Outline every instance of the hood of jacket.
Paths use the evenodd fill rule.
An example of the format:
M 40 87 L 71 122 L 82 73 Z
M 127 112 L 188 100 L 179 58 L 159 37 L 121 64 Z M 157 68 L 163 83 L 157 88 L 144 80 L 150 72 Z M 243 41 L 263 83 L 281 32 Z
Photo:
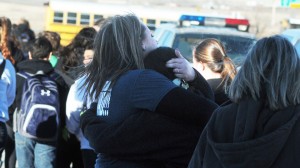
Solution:
M 216 114 L 207 130 L 207 143 L 210 147 L 223 167 L 238 168 L 254 168 L 252 167 L 266 168 L 271 167 L 279 155 L 291 133 L 293 128 L 300 116 L 300 106 L 291 106 L 281 110 L 273 111 L 264 107 L 264 103 L 248 99 L 242 101 L 238 104 L 231 104 L 229 108 L 227 108 L 228 113 Z
M 42 71 L 45 73 L 43 74 L 48 74 L 54 71 L 53 67 L 52 67 L 50 62 L 49 61 L 41 60 L 26 60 L 17 64 L 17 71 L 24 71 L 33 74 L 37 73 L 38 71 Z

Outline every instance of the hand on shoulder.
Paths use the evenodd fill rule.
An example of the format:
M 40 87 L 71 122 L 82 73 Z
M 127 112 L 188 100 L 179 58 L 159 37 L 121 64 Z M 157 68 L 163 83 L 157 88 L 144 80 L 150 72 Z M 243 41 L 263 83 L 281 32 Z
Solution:
M 195 71 L 192 66 L 190 62 L 183 57 L 178 49 L 176 49 L 175 52 L 178 58 L 174 58 L 168 61 L 167 60 L 166 66 L 169 68 L 173 68 L 173 72 L 175 73 L 175 76 L 184 80 L 187 82 L 193 81 L 195 79 L 196 75 Z

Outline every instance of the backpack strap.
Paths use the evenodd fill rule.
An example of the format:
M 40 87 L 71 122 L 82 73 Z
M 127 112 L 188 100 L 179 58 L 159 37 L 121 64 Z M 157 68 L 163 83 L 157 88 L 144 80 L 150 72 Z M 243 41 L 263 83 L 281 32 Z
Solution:
M 58 74 L 55 70 L 53 71 L 49 74 L 49 77 L 56 81 L 61 77 L 60 74 Z
M 6 60 L 4 58 L 3 61 L 0 66 L 0 79 L 3 73 L 5 68 Z
M 32 75 L 30 75 L 27 73 L 23 71 L 19 71 L 18 73 L 17 71 L 17 75 L 21 76 L 22 78 L 26 79 L 31 76 Z
M 62 77 L 57 73 L 54 71 L 51 72 L 47 74 L 44 74 L 43 71 L 39 71 L 35 74 L 32 74 L 24 71 L 20 71 L 16 73 L 18 74 L 16 75 L 18 75 L 25 79 L 26 80 L 30 77 L 36 76 L 39 75 L 44 75 L 48 77 L 57 83 L 58 79 Z
M 24 71 L 20 71 L 16 73 L 18 74 L 16 75 L 18 75 L 26 79 L 29 77 L 35 76 L 38 75 L 44 75 L 48 76 L 52 79 L 54 80 L 57 79 L 57 76 L 60 77 L 53 72 L 49 74 L 44 74 L 44 73 L 43 71 L 39 71 L 34 74 L 29 73 Z

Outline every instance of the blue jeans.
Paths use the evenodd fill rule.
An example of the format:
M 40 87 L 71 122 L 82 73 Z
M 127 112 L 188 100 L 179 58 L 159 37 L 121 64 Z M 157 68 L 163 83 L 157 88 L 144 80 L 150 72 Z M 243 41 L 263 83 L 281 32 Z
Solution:
M 55 168 L 56 158 L 56 146 L 38 142 L 37 141 L 23 136 L 17 132 L 15 133 L 16 153 L 19 168 Z

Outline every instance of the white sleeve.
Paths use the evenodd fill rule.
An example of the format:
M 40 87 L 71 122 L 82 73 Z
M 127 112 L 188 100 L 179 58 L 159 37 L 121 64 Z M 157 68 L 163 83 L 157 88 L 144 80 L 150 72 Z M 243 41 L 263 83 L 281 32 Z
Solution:
M 66 126 L 68 130 L 68 131 L 74 134 L 79 138 L 78 136 L 80 136 L 80 114 L 83 104 L 83 93 L 78 90 L 78 81 L 76 81 L 70 88 L 67 99 L 66 104 Z

